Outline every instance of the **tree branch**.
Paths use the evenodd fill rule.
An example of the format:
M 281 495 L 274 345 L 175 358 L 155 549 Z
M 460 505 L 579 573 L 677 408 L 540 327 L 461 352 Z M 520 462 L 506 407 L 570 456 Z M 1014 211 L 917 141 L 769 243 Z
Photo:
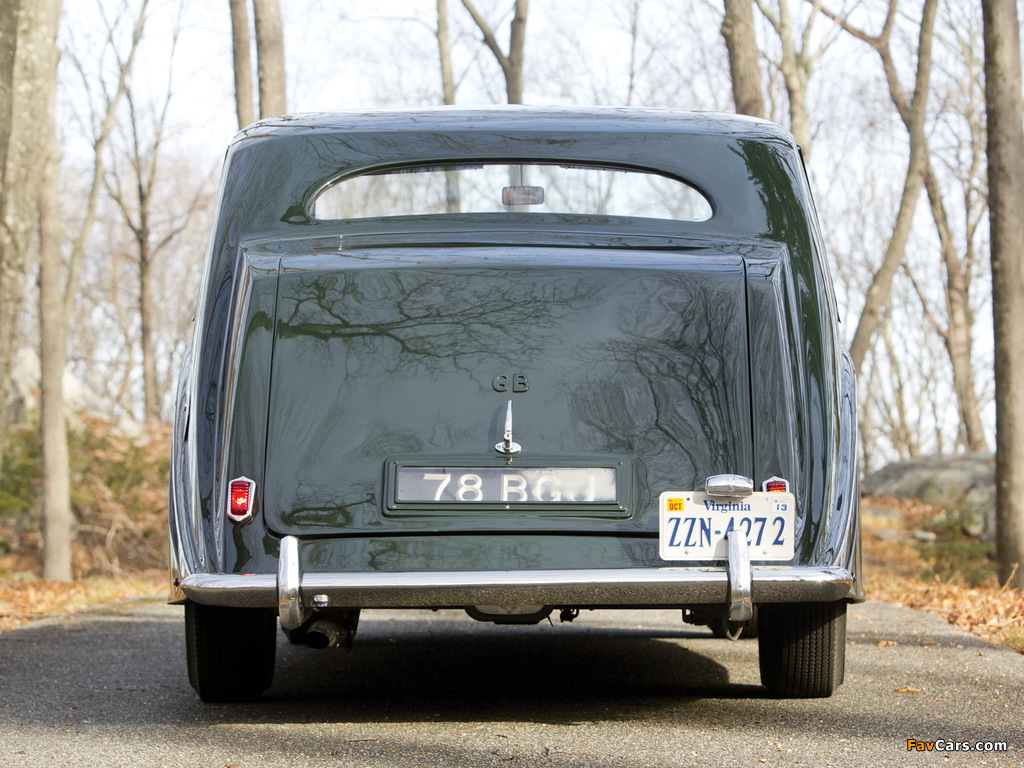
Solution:
M 480 30 L 483 36 L 483 41 L 491 51 L 507 76 L 510 65 L 508 58 L 502 50 L 495 37 L 493 31 L 487 22 L 479 13 L 471 0 L 461 0 L 462 4 L 469 13 Z

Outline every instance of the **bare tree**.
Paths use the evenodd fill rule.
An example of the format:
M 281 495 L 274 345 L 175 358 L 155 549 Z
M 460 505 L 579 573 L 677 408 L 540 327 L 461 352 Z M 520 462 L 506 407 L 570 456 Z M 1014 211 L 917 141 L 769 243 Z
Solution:
M 456 102 L 456 85 L 453 72 L 449 26 L 447 0 L 437 0 L 437 22 L 436 35 L 438 46 L 443 104 L 453 106 Z M 459 180 L 457 172 L 450 170 L 445 172 L 445 185 L 446 207 L 447 212 L 454 213 L 459 212 L 461 205 L 460 199 Z
M 44 578 L 55 580 L 71 580 L 71 545 L 74 521 L 70 505 L 70 476 L 62 383 L 66 363 L 68 322 L 87 236 L 93 222 L 97 196 L 102 179 L 102 158 L 105 145 L 110 136 L 118 103 L 124 92 L 127 75 L 133 65 L 146 14 L 148 0 L 143 0 L 133 27 L 129 54 L 123 58 L 118 56 L 119 72 L 117 86 L 100 124 L 100 132 L 93 144 L 95 161 L 92 184 L 86 200 L 82 226 L 72 245 L 68 269 L 65 277 L 61 254 L 61 216 L 58 202 L 56 159 L 44 175 L 47 186 L 41 201 L 40 316 L 41 353 L 41 429 L 43 464 L 43 513 L 44 529 L 43 570 Z M 108 42 L 113 42 L 115 21 L 107 30 Z M 54 40 L 54 62 L 56 62 L 56 45 Z
M 734 101 L 737 113 L 760 117 L 765 117 L 765 109 L 762 88 L 759 54 L 754 25 L 753 0 L 724 0 L 725 14 L 721 30 L 727 49 Z
M 923 184 L 928 154 L 925 126 L 932 60 L 931 52 L 937 0 L 925 0 L 919 33 L 914 94 L 911 101 L 908 125 L 910 151 L 903 191 L 892 234 L 881 264 L 872 277 L 854 335 L 850 350 L 855 367 L 860 371 L 880 324 L 880 319 L 890 296 L 892 282 L 902 262 L 913 224 L 914 214 Z M 878 46 L 887 48 L 897 11 L 897 0 L 890 0 L 889 10 L 882 33 L 876 39 Z M 906 102 L 906 98 L 900 93 L 892 95 L 894 102 Z M 898 77 L 890 80 L 890 88 L 898 87 Z
M 50 0 L 39 5 L 29 24 L 40 25 L 44 34 L 35 53 L 43 62 L 45 78 L 35 82 L 45 102 L 42 118 L 33 128 L 42 158 L 42 180 L 38 201 L 40 261 L 39 266 L 41 389 L 40 425 L 42 448 L 43 524 L 43 577 L 48 580 L 70 581 L 72 577 L 71 550 L 73 518 L 70 502 L 70 473 L 63 399 L 62 378 L 66 360 L 66 331 L 63 321 L 63 267 L 61 253 L 61 221 L 59 195 L 59 156 L 56 139 L 56 119 L 55 115 L 57 50 L 56 37 L 61 3 Z
M 57 57 L 56 32 L 60 9 L 60 0 L 8 0 L 0 4 L 0 466 L 2 462 L 2 444 L 7 425 L 7 390 L 16 328 L 23 304 L 27 262 L 38 208 L 41 179 L 39 171 L 49 159 L 52 149 L 45 141 L 39 141 L 40 131 L 45 133 L 55 89 L 55 74 Z
M 128 78 L 133 68 L 142 39 L 150 0 L 142 0 L 135 14 L 130 13 L 127 3 L 123 1 L 113 18 L 103 18 L 105 26 L 105 44 L 113 54 L 117 76 L 111 90 L 103 89 L 104 93 L 96 115 L 96 130 L 91 139 L 93 158 L 91 180 L 82 206 L 83 218 L 73 238 L 64 295 L 64 321 L 66 325 L 70 318 L 78 284 L 78 279 L 88 240 L 95 220 L 98 196 L 103 187 L 105 151 L 116 123 L 118 110 L 127 88 Z M 115 40 L 119 26 L 127 21 L 131 23 L 131 31 L 126 52 L 119 51 Z M 85 64 L 72 54 L 72 61 L 84 84 L 88 77 Z
M 1024 240 L 1024 131 L 1021 122 L 1022 110 L 1019 24 L 1016 0 L 982 0 L 983 13 L 988 134 L 988 161 L 995 358 L 997 425 L 996 477 L 997 481 L 997 554 L 1000 582 L 1024 587 L 1024 484 L 1024 394 L 1020 385 L 1024 372 L 1024 265 L 1021 244 Z
M 61 252 L 61 224 L 56 136 L 52 132 L 44 141 L 52 147 L 52 156 L 44 166 L 39 215 L 40 262 L 39 267 L 39 293 L 41 389 L 40 408 L 43 556 L 43 579 L 57 581 L 69 581 L 73 578 L 71 549 L 74 523 L 70 497 L 70 463 L 64 407 L 63 376 L 66 365 L 66 328 L 62 325 L 64 268 Z
M 579 33 L 579 18 L 560 14 L 552 8 L 546 9 L 556 26 L 547 29 L 543 57 L 546 80 L 544 88 L 580 104 L 609 104 L 630 106 L 639 103 L 650 107 L 666 104 L 678 105 L 690 101 L 712 108 L 705 98 L 685 92 L 695 84 L 707 84 L 717 92 L 719 84 L 714 74 L 703 71 L 697 74 L 691 59 L 703 50 L 703 40 L 688 40 L 684 56 L 679 41 L 666 39 L 660 32 L 672 25 L 668 20 L 674 12 L 696 27 L 719 17 L 711 9 L 705 10 L 701 18 L 695 19 L 683 7 L 669 6 L 657 0 L 618 0 L 604 3 L 609 13 L 609 40 L 615 40 L 615 47 L 603 50 L 601 54 L 609 63 L 615 62 L 617 66 L 609 71 L 592 65 L 594 47 L 591 35 Z M 720 45 L 708 45 L 716 64 L 720 55 Z M 595 16 L 599 6 L 591 6 Z
M 187 228 L 192 216 L 205 200 L 205 194 L 200 185 L 186 198 L 178 198 L 178 203 L 169 214 L 160 215 L 168 208 L 158 206 L 158 186 L 164 181 L 161 173 L 163 158 L 162 152 L 167 126 L 167 115 L 173 93 L 169 83 L 162 104 L 148 125 L 141 115 L 131 85 L 125 92 L 128 115 L 125 162 L 112 168 L 105 178 L 106 190 L 117 206 L 133 241 L 133 259 L 137 266 L 137 287 L 136 300 L 143 375 L 144 419 L 151 424 L 160 420 L 163 389 L 159 380 L 155 341 L 160 318 L 159 306 L 154 298 L 154 275 L 159 259 Z
M 628 82 L 626 95 L 624 103 L 631 106 L 634 102 L 638 86 L 638 81 L 644 68 L 649 64 L 649 57 L 641 62 L 640 51 L 641 12 L 644 0 L 632 0 L 627 8 L 630 46 L 628 64 Z
M 283 28 L 279 0 L 252 0 L 257 60 L 257 77 L 259 100 L 259 118 L 265 118 L 285 114 L 287 109 Z M 239 130 L 257 119 L 253 103 L 252 66 L 250 52 L 251 37 L 247 10 L 249 0 L 229 0 L 231 17 L 233 66 L 234 72 L 236 112 Z
M 775 0 L 771 6 L 767 0 L 755 0 L 759 10 L 775 31 L 781 47 L 781 56 L 777 64 L 783 79 L 789 106 L 790 129 L 795 139 L 803 150 L 805 157 L 810 157 L 812 142 L 811 120 L 807 104 L 808 85 L 815 66 L 831 42 L 831 37 L 826 35 L 818 44 L 812 45 L 814 23 L 822 0 L 807 0 L 813 7 L 802 29 L 796 27 L 789 0 Z
M 918 95 L 928 83 L 921 68 L 923 50 L 919 44 L 918 82 L 915 88 L 914 104 L 909 103 L 899 79 L 891 45 L 892 32 L 897 13 L 898 0 L 892 0 L 881 34 L 871 35 L 830 11 L 823 10 L 849 33 L 872 47 L 880 58 L 888 86 L 891 100 L 910 135 L 912 164 L 916 169 L 913 177 L 908 173 L 904 194 L 905 207 L 901 204 L 895 230 L 885 257 L 868 293 L 868 300 L 854 339 L 855 359 L 860 365 L 871 341 L 869 334 L 876 310 L 871 303 L 889 299 L 881 295 L 891 290 L 891 282 L 902 261 L 920 188 L 917 174 L 921 174 L 938 236 L 946 280 L 944 293 L 947 319 L 945 325 L 931 312 L 923 293 L 905 266 L 924 308 L 924 317 L 942 340 L 950 360 L 959 417 L 960 441 L 968 451 L 982 452 L 988 449 L 981 417 L 981 410 L 974 384 L 971 354 L 974 314 L 970 302 L 970 283 L 973 266 L 970 231 L 967 235 L 964 256 L 957 247 L 942 190 L 932 162 L 928 138 L 924 130 L 925 105 L 916 105 Z M 921 46 L 926 42 L 923 16 L 921 32 Z M 930 51 L 932 34 L 929 30 L 927 40 Z M 919 152 L 914 155 L 915 143 Z
M 232 49 L 235 93 L 236 111 L 239 130 L 255 121 L 255 117 L 250 48 L 251 39 L 247 6 L 247 0 L 229 0 L 232 31 Z
M 436 36 L 438 45 L 443 104 L 453 106 L 456 102 L 456 86 L 453 72 L 449 26 L 447 0 L 437 0 L 437 21 Z
M 479 12 L 471 0 L 462 0 L 462 4 L 470 14 L 483 36 L 483 42 L 492 53 L 502 70 L 506 84 L 507 102 L 511 104 L 523 104 L 523 82 L 525 55 L 525 41 L 528 6 L 528 0 L 515 0 L 513 16 L 510 25 L 509 53 L 504 52 L 499 44 L 491 27 Z
M 284 47 L 283 30 L 279 0 L 253 0 L 253 4 L 257 59 L 260 117 L 264 118 L 284 114 L 287 110 Z
M 989 267 L 981 240 L 987 215 L 985 179 L 984 60 L 979 9 L 970 4 L 963 8 L 948 6 L 943 37 L 950 41 L 951 53 L 961 64 L 961 69 L 950 78 L 951 95 L 944 100 L 950 105 L 943 121 L 956 121 L 961 127 L 950 147 L 942 152 L 950 158 L 944 162 L 939 156 L 936 162 L 944 165 L 954 187 L 950 193 L 952 213 L 948 213 L 931 162 L 926 173 L 925 184 L 939 237 L 946 280 L 944 295 L 947 321 L 943 333 L 939 334 L 951 361 L 960 422 L 957 443 L 970 452 L 986 452 L 990 450 L 981 413 L 982 401 L 977 389 L 974 329 L 979 300 L 988 301 L 988 290 L 977 291 L 977 276 Z M 957 248 L 954 232 L 959 229 L 962 244 Z

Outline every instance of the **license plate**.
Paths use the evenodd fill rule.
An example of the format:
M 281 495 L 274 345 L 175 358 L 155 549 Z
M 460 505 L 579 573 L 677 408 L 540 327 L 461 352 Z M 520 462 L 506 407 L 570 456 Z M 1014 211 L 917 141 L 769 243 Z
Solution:
M 473 504 L 545 504 L 614 504 L 617 500 L 617 473 L 614 467 L 480 467 L 458 466 L 400 466 L 397 471 L 395 500 L 400 503 Z
M 660 513 L 659 550 L 662 560 L 687 560 L 702 561 L 727 559 L 727 536 L 737 529 L 747 538 L 750 560 L 791 560 L 794 554 L 795 531 L 794 526 L 795 499 L 792 493 L 756 492 L 744 498 L 712 497 L 700 492 L 667 492 L 660 495 Z

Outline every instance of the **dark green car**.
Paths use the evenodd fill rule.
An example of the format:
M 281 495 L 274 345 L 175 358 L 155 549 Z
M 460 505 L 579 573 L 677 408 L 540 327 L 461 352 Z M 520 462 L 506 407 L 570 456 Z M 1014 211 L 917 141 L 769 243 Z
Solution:
M 362 608 L 460 608 L 481 622 L 531 623 L 599 608 L 676 608 L 685 622 L 709 625 L 716 635 L 757 634 L 763 683 L 779 697 L 828 697 L 843 680 L 846 604 L 861 600 L 854 373 L 838 337 L 835 300 L 799 150 L 785 131 L 759 119 L 658 110 L 507 108 L 385 111 L 290 117 L 257 123 L 238 136 L 228 152 L 217 221 L 198 303 L 193 343 L 180 376 L 170 499 L 172 601 L 185 603 L 189 679 L 205 702 L 258 698 L 272 681 L 278 622 L 291 641 L 322 647 L 350 645 Z

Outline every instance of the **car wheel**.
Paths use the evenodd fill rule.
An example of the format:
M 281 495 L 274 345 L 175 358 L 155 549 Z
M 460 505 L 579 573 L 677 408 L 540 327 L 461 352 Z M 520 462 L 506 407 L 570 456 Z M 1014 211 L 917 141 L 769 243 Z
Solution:
M 186 651 L 190 683 L 204 703 L 256 701 L 270 685 L 273 678 L 276 644 L 276 616 L 272 609 L 228 608 L 187 602 L 185 606 Z
M 845 659 L 846 601 L 832 602 L 780 604 L 761 604 L 759 613 L 758 632 L 760 674 L 762 683 L 777 696 L 789 698 L 814 698 L 830 696 L 843 681 Z

